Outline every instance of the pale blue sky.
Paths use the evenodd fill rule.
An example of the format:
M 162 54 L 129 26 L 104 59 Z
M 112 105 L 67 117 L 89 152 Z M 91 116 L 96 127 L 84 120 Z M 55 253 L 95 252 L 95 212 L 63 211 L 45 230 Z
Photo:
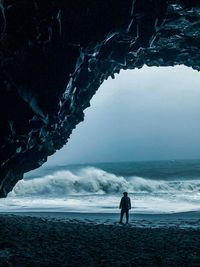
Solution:
M 121 161 L 179 159 L 200 158 L 200 74 L 190 68 L 182 66 L 159 68 L 146 66 L 141 69 L 123 71 L 113 80 L 110 78 L 105 81 L 91 101 L 91 107 L 85 110 L 85 120 L 76 127 L 71 136 L 67 145 L 61 150 L 49 158 L 47 164 L 57 164 L 55 165 L 74 163 L 105 162 Z

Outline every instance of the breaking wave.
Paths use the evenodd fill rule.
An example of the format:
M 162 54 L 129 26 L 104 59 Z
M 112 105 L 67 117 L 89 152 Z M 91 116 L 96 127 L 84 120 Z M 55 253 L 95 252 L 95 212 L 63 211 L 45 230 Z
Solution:
M 171 181 L 157 180 L 153 180 L 134 176 L 126 178 L 122 176 L 117 176 L 100 169 L 92 167 L 87 167 L 75 172 L 64 170 L 57 171 L 52 174 L 37 178 L 38 177 L 28 180 L 20 180 L 9 195 L 10 196 L 36 196 L 63 197 L 67 195 L 82 194 L 111 194 L 120 193 L 127 190 L 130 193 L 151 193 L 155 194 L 160 193 L 174 193 L 178 192 L 187 193 L 200 193 L 200 182 L 197 180 L 175 180 Z

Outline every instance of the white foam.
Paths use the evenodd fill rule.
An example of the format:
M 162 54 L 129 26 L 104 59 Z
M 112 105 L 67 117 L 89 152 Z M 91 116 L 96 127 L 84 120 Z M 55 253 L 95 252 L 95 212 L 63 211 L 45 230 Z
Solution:
M 113 194 L 120 193 L 124 191 L 127 191 L 131 193 L 138 193 L 142 192 L 153 193 L 173 193 L 180 192 L 184 193 L 191 192 L 196 193 L 200 192 L 200 182 L 196 180 L 179 180 L 175 181 L 153 180 L 147 179 L 140 177 L 132 177 L 127 180 L 122 176 L 117 176 L 111 173 L 92 167 L 86 167 L 75 173 L 65 170 L 56 172 L 51 175 L 48 175 L 41 178 L 36 178 L 28 180 L 20 180 L 9 195 L 10 196 L 55 196 L 59 196 L 60 197 L 68 195 L 81 194 Z
M 52 173 L 52 175 L 47 175 L 41 178 L 27 179 L 19 181 L 7 198 L 0 200 L 0 211 L 49 211 L 65 211 L 88 212 L 110 212 L 114 213 L 119 212 L 118 205 L 123 191 L 128 191 L 131 198 L 134 212 L 141 213 L 164 213 L 192 211 L 200 209 L 200 182 L 197 180 L 157 180 L 147 179 L 140 177 L 132 177 L 126 178 L 122 176 L 117 176 L 111 173 L 92 167 L 87 167 L 75 172 L 63 170 Z

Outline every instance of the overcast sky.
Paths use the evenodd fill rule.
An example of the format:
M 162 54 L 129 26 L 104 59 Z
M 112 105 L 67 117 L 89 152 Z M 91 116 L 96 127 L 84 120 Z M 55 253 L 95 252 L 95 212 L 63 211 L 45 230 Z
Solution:
M 200 74 L 192 69 L 182 66 L 162 68 L 152 67 L 150 68 L 146 66 L 138 70 L 121 71 L 114 80 L 110 78 L 105 81 L 91 101 L 91 107 L 85 110 L 85 118 L 84 122 L 80 123 L 73 132 L 67 145 L 61 150 L 49 158 L 48 164 L 90 163 L 97 162 L 130 161 L 147 160 L 180 159 L 200 158 Z

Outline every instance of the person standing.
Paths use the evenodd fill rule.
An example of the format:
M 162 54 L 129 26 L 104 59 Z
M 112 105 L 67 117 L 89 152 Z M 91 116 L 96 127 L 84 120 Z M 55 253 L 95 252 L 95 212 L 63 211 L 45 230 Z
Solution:
M 122 194 L 124 195 L 121 199 L 119 207 L 121 209 L 120 218 L 120 224 L 122 224 L 124 213 L 126 214 L 126 222 L 128 225 L 129 219 L 129 211 L 131 208 L 131 201 L 129 197 L 128 198 L 128 194 L 129 193 L 125 192 Z

